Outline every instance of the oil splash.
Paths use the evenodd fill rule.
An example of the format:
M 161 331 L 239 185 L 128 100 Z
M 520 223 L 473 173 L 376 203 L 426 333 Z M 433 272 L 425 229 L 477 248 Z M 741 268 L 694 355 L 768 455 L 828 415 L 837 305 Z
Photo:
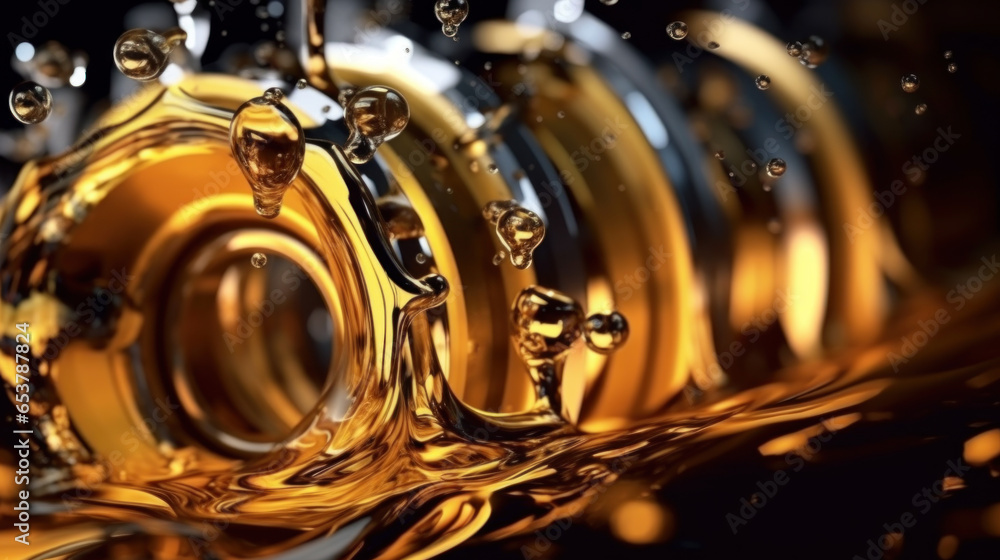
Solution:
M 244 460 L 204 444 L 204 435 L 185 440 L 136 421 L 126 367 L 141 340 L 178 335 L 157 325 L 170 313 L 156 299 L 170 290 L 162 281 L 173 262 L 212 269 L 211 254 L 190 247 L 196 236 L 183 233 L 192 224 L 218 227 L 225 220 L 252 224 L 256 205 L 247 196 L 259 174 L 246 175 L 250 185 L 199 206 L 175 190 L 157 188 L 155 163 L 181 158 L 218 172 L 232 153 L 229 133 L 243 99 L 268 97 L 244 81 L 205 76 L 146 93 L 139 110 L 114 112 L 69 155 L 28 165 L 2 211 L 15 218 L 0 270 L 15 296 L 3 298 L 3 318 L 30 316 L 41 344 L 34 449 L 48 475 L 32 554 L 76 554 L 107 558 L 143 554 L 164 558 L 247 558 L 295 551 L 335 557 L 429 558 L 471 539 L 493 541 L 527 534 L 582 511 L 610 484 L 626 477 L 650 489 L 664 486 L 686 470 L 711 467 L 718 451 L 750 438 L 771 452 L 789 448 L 779 436 L 794 436 L 826 416 L 857 429 L 872 425 L 878 414 L 899 413 L 917 404 L 936 404 L 970 386 L 995 397 L 998 378 L 994 362 L 973 362 L 961 370 L 899 378 L 887 358 L 898 342 L 890 336 L 860 351 L 780 369 L 774 383 L 658 415 L 626 430 L 582 433 L 559 402 L 566 373 L 563 360 L 582 337 L 603 353 L 626 341 L 627 325 L 615 312 L 585 318 L 581 305 L 568 296 L 540 288 L 527 288 L 513 301 L 511 335 L 534 380 L 537 401 L 524 413 L 474 410 L 454 394 L 433 352 L 428 314 L 446 302 L 449 284 L 436 272 L 416 279 L 399 263 L 389 241 L 407 238 L 388 223 L 345 149 L 321 140 L 304 141 L 301 164 L 286 182 L 285 214 L 267 222 L 268 231 L 219 235 L 235 254 L 266 246 L 276 255 L 295 256 L 345 322 L 336 339 L 345 352 L 337 380 L 323 390 L 320 400 L 275 441 L 249 448 Z M 101 320 L 60 348 L 58 341 L 72 319 L 72 305 L 91 296 L 71 281 L 70 303 L 50 286 L 68 279 L 93 278 L 93 271 L 51 258 L 80 242 L 109 245 L 85 225 L 135 207 L 145 210 L 136 219 L 164 218 L 159 229 L 146 229 L 149 245 L 96 262 L 97 277 L 112 277 L 115 264 L 128 263 L 133 278 L 102 311 Z M 989 349 L 997 329 L 981 329 L 981 319 L 997 308 L 996 293 L 983 293 L 958 328 L 939 335 L 922 355 L 981 355 Z M 145 192 L 120 176 L 145 171 Z M 91 189 L 81 198 L 58 170 Z M 918 316 L 942 306 L 941 300 L 927 300 L 914 311 Z M 196 219 L 179 223 L 172 213 L 185 209 Z M 60 235 L 38 235 L 39 224 L 50 224 Z M 306 129 L 316 124 L 287 107 Z M 905 328 L 911 317 L 904 317 L 888 332 Z M 118 435 L 133 435 L 124 449 Z

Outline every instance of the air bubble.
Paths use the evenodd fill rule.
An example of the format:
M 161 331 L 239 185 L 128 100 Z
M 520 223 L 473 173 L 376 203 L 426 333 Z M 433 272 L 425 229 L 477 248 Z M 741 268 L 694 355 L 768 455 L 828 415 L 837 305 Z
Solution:
M 255 252 L 251 257 L 251 265 L 256 268 L 259 269 L 263 268 L 267 263 L 267 256 L 263 253 L 259 252 Z
M 920 86 L 920 82 L 918 78 L 915 74 L 909 74 L 901 77 L 901 87 L 904 92 L 909 93 L 913 93 L 918 90 Z
M 771 84 L 771 80 L 769 76 L 763 74 L 758 76 L 755 80 L 756 87 L 760 90 L 768 90 Z

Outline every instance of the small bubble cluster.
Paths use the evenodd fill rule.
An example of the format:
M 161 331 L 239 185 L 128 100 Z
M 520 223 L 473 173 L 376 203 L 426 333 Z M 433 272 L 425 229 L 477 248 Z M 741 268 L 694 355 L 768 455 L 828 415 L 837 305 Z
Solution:
M 799 59 L 800 64 L 812 69 L 817 67 L 825 61 L 829 54 L 829 50 L 825 41 L 820 37 L 813 35 L 808 38 L 806 42 L 794 41 L 787 43 L 786 47 L 786 51 L 788 55 Z

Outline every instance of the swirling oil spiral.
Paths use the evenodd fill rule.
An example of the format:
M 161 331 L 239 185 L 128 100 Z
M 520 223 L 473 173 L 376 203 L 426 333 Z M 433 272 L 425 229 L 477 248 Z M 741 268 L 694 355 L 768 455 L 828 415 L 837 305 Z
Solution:
M 287 4 L 289 46 L 272 47 L 264 67 L 234 75 L 197 71 L 198 18 L 212 8 L 189 1 L 175 3 L 180 29 L 126 31 L 112 53 L 121 72 L 143 86 L 113 106 L 67 152 L 27 162 L 0 208 L 4 414 L 31 452 L 31 547 L 19 547 L 17 523 L 0 526 L 1 550 L 17 558 L 314 558 L 545 557 L 619 545 L 695 558 L 716 531 L 737 534 L 773 500 L 783 474 L 818 462 L 816 446 L 862 458 L 879 444 L 907 450 L 881 430 L 895 420 L 934 442 L 934 422 L 953 426 L 946 452 L 969 465 L 941 478 L 942 493 L 981 492 L 963 503 L 977 530 L 946 523 L 923 537 L 874 524 L 871 535 L 883 554 L 931 538 L 924 551 L 999 534 L 997 459 L 996 289 L 984 281 L 959 311 L 914 270 L 882 213 L 857 221 L 878 195 L 835 97 L 816 97 L 826 86 L 815 71 L 832 55 L 821 37 L 788 43 L 725 10 L 670 13 L 663 38 L 679 65 L 714 85 L 683 107 L 623 36 L 573 1 L 511 3 L 509 19 L 469 23 L 477 2 L 413 2 L 407 10 L 427 10 L 443 28 L 420 38 L 406 25 L 403 3 L 378 3 L 362 33 L 345 42 L 328 32 L 349 10 L 315 0 Z M 52 109 L 48 89 L 31 81 L 10 98 L 23 123 L 42 123 Z M 787 138 L 752 123 L 811 108 Z M 728 504 L 711 519 L 687 513 L 698 500 Z M 782 505 L 816 513 L 827 496 Z M 31 383 L 22 426 L 18 385 Z M 26 383 L 15 368 L 18 353 L 29 356 Z M 918 77 L 905 75 L 902 94 L 918 92 Z M 30 348 L 21 352 L 17 335 L 29 332 Z M 733 103 L 736 88 L 754 110 Z M 865 541 L 843 545 L 865 555 Z M 865 459 L 833 464 L 851 470 Z

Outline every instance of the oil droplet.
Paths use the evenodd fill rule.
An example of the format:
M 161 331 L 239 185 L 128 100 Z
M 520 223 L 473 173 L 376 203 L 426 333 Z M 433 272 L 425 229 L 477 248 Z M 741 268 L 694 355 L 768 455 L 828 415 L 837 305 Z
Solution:
M 768 231 L 773 234 L 777 235 L 781 232 L 783 228 L 782 224 L 780 220 L 776 218 L 773 218 L 768 221 L 767 226 Z
M 801 52 L 799 56 L 800 63 L 805 66 L 812 69 L 817 67 L 825 61 L 829 53 L 829 50 L 825 40 L 817 36 L 810 36 L 809 40 L 802 45 Z
M 564 111 L 560 111 L 557 113 L 557 117 L 561 119 L 565 118 L 566 115 Z
M 417 253 L 414 258 L 418 264 L 425 264 L 427 261 L 427 257 L 425 254 L 421 253 Z
M 469 13 L 469 6 L 467 0 L 437 0 L 435 4 L 435 14 L 437 18 L 442 24 L 442 31 L 446 37 L 456 37 L 459 26 L 467 17 Z
M 498 238 L 509 254 L 511 262 L 518 269 L 526 269 L 531 266 L 533 250 L 541 243 L 545 235 L 545 225 L 537 214 L 520 206 L 514 201 L 492 201 L 483 208 L 483 217 L 495 225 Z
M 296 88 L 299 89 L 304 89 L 306 88 L 308 84 L 306 80 L 304 79 L 299 79 L 296 84 Z
M 264 95 L 247 101 L 235 113 L 230 125 L 230 141 L 233 154 L 252 189 L 256 211 L 262 216 L 272 218 L 279 214 L 284 193 L 300 171 L 304 158 L 304 133 L 296 117 L 281 101 L 283 96 L 278 88 L 270 88 Z
M 545 234 L 545 228 L 543 223 L 537 215 L 529 210 L 518 207 L 502 214 L 497 222 L 496 231 L 501 241 L 509 252 L 512 264 L 519 269 L 528 269 L 532 263 L 532 254 L 534 250 L 541 242 Z
M 491 174 L 497 174 L 499 170 L 498 165 L 490 163 L 488 167 L 488 172 Z
M 947 70 L 949 73 L 953 73 L 957 72 L 957 64 L 955 63 L 949 63 L 947 66 Z
M 487 70 L 491 70 L 493 66 L 492 62 L 488 61 L 484 63 L 484 69 Z
M 768 90 L 771 84 L 771 80 L 769 76 L 763 74 L 758 76 L 755 80 L 756 87 L 760 90 Z
M 718 150 L 715 154 L 716 159 L 721 160 L 725 159 L 725 152 L 722 150 Z
M 708 49 L 718 49 L 720 45 L 716 42 L 712 41 L 707 44 Z
M 499 266 L 503 261 L 506 257 L 506 252 L 500 249 L 494 256 L 491 263 L 495 266 Z
M 786 51 L 789 56 L 796 57 L 800 57 L 802 53 L 803 48 L 803 44 L 798 41 L 788 42 L 786 46 Z
M 627 340 L 629 333 L 629 328 L 626 318 L 617 311 L 609 313 L 595 313 L 590 315 L 584 325 L 584 334 L 587 345 L 591 350 L 603 354 L 607 354 L 612 352 Z
M 399 135 L 408 123 L 410 114 L 408 105 L 404 97 L 395 90 L 382 86 L 370 86 L 359 90 L 350 98 L 345 109 L 345 119 L 350 132 L 344 151 L 350 160 L 356 164 L 361 164 L 370 161 L 381 144 Z
M 251 257 L 251 262 L 252 266 L 258 269 L 263 268 L 267 263 L 267 256 L 263 253 L 259 252 L 255 252 Z
M 26 81 L 15 86 L 10 93 L 9 102 L 10 109 L 14 117 L 19 121 L 25 124 L 36 124 L 45 120 L 51 112 L 52 106 L 52 97 L 48 89 L 34 82 Z
M 556 291 L 536 286 L 529 286 L 521 291 L 516 298 L 512 307 L 511 320 L 513 329 L 512 336 L 515 346 L 533 382 L 537 399 L 542 403 L 547 403 L 551 410 L 563 416 L 560 388 L 565 358 L 574 343 L 581 338 L 586 320 L 578 302 L 566 295 Z
M 909 74 L 902 77 L 901 82 L 901 87 L 904 92 L 908 93 L 912 93 L 917 91 L 920 86 L 920 82 L 918 78 L 915 74 Z
M 120 36 L 114 47 L 114 60 L 117 67 L 126 77 L 141 81 L 149 81 L 158 78 L 168 64 L 170 52 L 179 44 L 186 40 L 187 36 L 185 32 L 177 27 L 167 31 L 162 35 L 146 29 L 135 29 L 127 31 Z
M 945 51 L 943 55 L 944 59 L 949 60 L 953 58 L 953 51 L 949 50 Z
M 631 37 L 631 33 L 626 31 L 627 32 L 622 33 L 621 37 L 626 40 L 630 39 Z
M 480 169 L 480 166 L 478 161 L 474 160 L 469 163 L 469 167 L 470 171 L 474 173 L 478 173 Z
M 667 33 L 670 38 L 676 40 L 682 40 L 688 35 L 688 28 L 685 22 L 676 21 L 667 25 L 666 30 Z
M 767 162 L 766 169 L 767 175 L 776 178 L 782 176 L 786 172 L 787 166 L 785 160 L 778 158 L 774 158 Z
M 914 110 L 916 115 L 922 115 L 926 112 L 927 108 L 927 104 L 922 103 L 917 105 L 916 106 Z

